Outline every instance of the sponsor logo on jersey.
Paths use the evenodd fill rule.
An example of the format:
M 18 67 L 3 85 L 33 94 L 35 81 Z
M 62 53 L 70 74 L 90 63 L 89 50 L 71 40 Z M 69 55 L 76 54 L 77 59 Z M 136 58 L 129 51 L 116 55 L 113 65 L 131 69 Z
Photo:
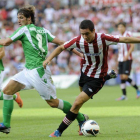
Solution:
M 34 31 L 38 33 L 48 33 L 44 30 L 36 30 L 36 28 L 32 27 L 28 29 L 31 31 Z
M 92 53 L 94 54 L 88 53 L 84 53 L 85 55 L 90 56 L 97 56 L 101 55 L 101 52 L 97 53 Z

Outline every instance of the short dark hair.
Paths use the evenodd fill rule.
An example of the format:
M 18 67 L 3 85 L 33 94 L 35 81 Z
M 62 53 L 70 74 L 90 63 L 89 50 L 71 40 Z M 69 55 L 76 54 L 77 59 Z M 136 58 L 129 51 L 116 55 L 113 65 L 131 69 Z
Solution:
M 117 26 L 122 25 L 125 27 L 126 27 L 126 23 L 124 22 L 120 22 L 115 26 L 119 27 Z
M 35 23 L 35 7 L 31 5 L 27 5 L 29 6 L 26 6 L 22 8 L 20 8 L 17 14 L 22 14 L 27 18 L 31 17 L 31 20 L 34 25 Z
M 79 29 L 90 29 L 88 30 L 93 31 L 94 29 L 94 25 L 92 21 L 90 20 L 83 20 L 80 24 Z

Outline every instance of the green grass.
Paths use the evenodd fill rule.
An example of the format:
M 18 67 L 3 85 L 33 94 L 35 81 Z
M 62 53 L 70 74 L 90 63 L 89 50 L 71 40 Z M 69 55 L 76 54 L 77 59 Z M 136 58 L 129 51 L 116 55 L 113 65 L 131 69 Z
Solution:
M 90 118 L 97 121 L 100 127 L 100 134 L 96 137 L 90 137 L 78 136 L 78 128 L 77 121 L 74 121 L 68 129 L 63 133 L 62 137 L 58 139 L 67 140 L 89 140 L 93 139 L 100 140 L 140 140 L 140 99 L 135 99 L 136 95 L 134 89 L 130 87 L 127 88 L 128 94 L 128 100 L 124 101 L 114 101 L 121 95 L 121 91 L 119 86 L 113 86 L 111 87 L 105 86 L 98 94 L 94 96 L 93 100 L 89 100 L 88 102 L 84 104 L 80 111 L 83 113 L 88 114 Z M 24 108 L 20 109 L 15 102 L 14 110 L 12 116 L 11 127 L 11 133 L 7 135 L 0 132 L 0 140 L 41 140 L 56 139 L 58 138 L 49 138 L 48 135 L 55 130 L 63 119 L 64 115 L 60 110 L 50 108 L 45 101 L 42 100 L 39 95 L 35 90 L 24 91 L 20 92 L 24 103 Z M 79 93 L 79 88 L 70 88 L 65 90 L 57 89 L 57 94 L 58 98 L 61 98 L 70 102 L 73 103 L 76 97 Z M 2 100 L 0 103 L 0 121 L 2 121 Z

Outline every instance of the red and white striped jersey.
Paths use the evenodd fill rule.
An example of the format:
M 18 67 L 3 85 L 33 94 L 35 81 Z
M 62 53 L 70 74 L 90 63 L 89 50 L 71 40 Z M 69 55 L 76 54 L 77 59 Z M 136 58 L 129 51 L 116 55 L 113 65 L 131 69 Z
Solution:
M 74 38 L 69 41 L 68 41 L 64 43 L 64 47 L 68 50 L 70 50 L 74 48 L 79 48 L 84 55 L 84 58 L 82 62 L 82 66 L 81 69 L 83 73 L 89 77 L 98 78 L 104 78 L 102 77 L 106 76 L 108 69 L 107 59 L 108 55 L 108 46 L 113 44 L 117 44 L 119 41 L 119 37 L 117 37 L 102 33 L 95 33 L 95 38 L 92 43 L 87 43 L 81 35 Z
M 131 46 L 130 44 L 123 43 L 119 43 L 117 44 L 119 52 L 118 53 L 118 60 L 119 62 L 123 62 L 124 61 L 124 57 L 128 54 L 128 52 Z M 126 32 L 122 35 L 118 35 L 121 37 L 128 37 L 132 36 L 131 32 L 127 31 L 124 31 Z M 132 60 L 132 52 L 128 58 L 128 60 Z

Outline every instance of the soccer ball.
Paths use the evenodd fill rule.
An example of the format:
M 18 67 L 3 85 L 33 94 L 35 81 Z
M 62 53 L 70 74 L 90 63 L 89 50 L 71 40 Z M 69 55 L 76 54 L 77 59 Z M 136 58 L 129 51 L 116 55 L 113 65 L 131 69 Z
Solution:
M 92 120 L 88 120 L 85 122 L 84 123 L 81 128 L 82 133 L 86 136 L 97 136 L 97 134 L 98 134 L 100 129 L 99 126 L 96 121 Z

